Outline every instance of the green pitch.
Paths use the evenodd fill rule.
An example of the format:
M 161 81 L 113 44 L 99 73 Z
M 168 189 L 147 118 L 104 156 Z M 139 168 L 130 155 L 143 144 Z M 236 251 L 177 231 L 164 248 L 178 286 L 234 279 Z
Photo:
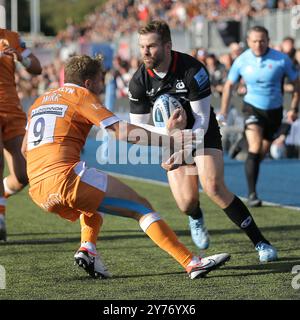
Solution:
M 211 245 L 206 255 L 222 252 L 227 252 L 232 255 L 231 260 L 219 270 L 212 272 L 204 279 L 190 280 L 178 264 L 172 258 L 155 246 L 140 229 L 136 222 L 125 218 L 106 216 L 98 243 L 104 261 L 114 276 L 111 280 L 98 280 L 90 279 L 85 272 L 73 266 L 73 254 L 80 244 L 79 223 L 70 223 L 52 214 L 44 213 L 30 200 L 25 189 L 21 194 L 9 199 L 7 211 L 8 243 L 0 245 L 0 264 L 6 269 L 6 290 L 0 290 L 0 299 L 127 299 L 131 300 L 140 299 L 144 300 L 158 299 L 162 300 L 175 299 L 201 300 L 212 299 L 300 299 L 300 290 L 293 289 L 291 283 L 295 274 L 291 273 L 293 266 L 300 265 L 300 248 L 299 243 L 300 221 L 300 212 L 276 207 L 264 207 L 252 211 L 256 221 L 266 236 L 278 248 L 280 260 L 267 264 L 260 264 L 256 253 L 248 240 L 207 197 L 201 194 L 201 200 L 211 238 Z M 190 237 L 186 218 L 178 212 L 168 188 L 147 183 L 125 181 L 151 201 L 155 207 L 176 232 L 180 238 L 193 252 L 197 252 Z

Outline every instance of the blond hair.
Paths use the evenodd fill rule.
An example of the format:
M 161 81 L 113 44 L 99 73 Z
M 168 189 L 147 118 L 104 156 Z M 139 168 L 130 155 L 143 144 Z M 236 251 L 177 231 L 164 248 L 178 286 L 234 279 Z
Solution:
M 100 72 L 104 72 L 103 67 L 103 58 L 101 54 L 93 58 L 87 55 L 75 55 L 70 58 L 66 63 L 64 70 L 65 83 L 73 83 L 81 86 L 85 86 L 84 85 L 85 80 L 90 79 L 94 79 L 96 75 Z

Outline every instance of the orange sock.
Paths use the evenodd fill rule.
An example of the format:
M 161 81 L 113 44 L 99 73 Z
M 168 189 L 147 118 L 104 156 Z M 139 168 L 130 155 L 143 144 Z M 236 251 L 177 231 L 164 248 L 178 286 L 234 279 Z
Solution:
M 176 235 L 172 229 L 161 219 L 157 213 L 151 213 L 142 217 L 139 222 L 141 227 L 148 236 L 162 249 L 168 253 L 182 266 L 183 266 L 185 269 L 192 259 L 193 255 L 178 239 Z
M 97 239 L 103 220 L 100 214 L 94 214 L 90 217 L 84 214 L 80 214 L 81 234 L 81 242 L 90 242 L 96 245 Z

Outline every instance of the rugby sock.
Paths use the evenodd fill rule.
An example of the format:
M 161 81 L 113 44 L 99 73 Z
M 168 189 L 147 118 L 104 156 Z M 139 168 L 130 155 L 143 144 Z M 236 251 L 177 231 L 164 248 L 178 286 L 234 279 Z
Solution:
M 260 154 L 257 154 L 249 152 L 245 164 L 245 171 L 247 179 L 249 195 L 256 192 L 256 185 L 258 177 L 259 172 L 260 158 Z
M 192 261 L 193 255 L 178 239 L 176 235 L 172 229 L 163 221 L 157 213 L 150 213 L 142 217 L 139 222 L 141 227 L 146 234 L 151 238 L 154 243 L 169 254 L 182 266 L 186 268 L 188 264 Z
M 5 197 L 0 197 L 0 215 L 3 220 L 5 216 L 6 206 L 6 201 Z
M 252 242 L 253 242 L 254 246 L 261 241 L 265 243 L 270 244 L 262 235 L 248 209 L 240 199 L 236 195 L 232 202 L 227 208 L 223 209 L 226 214 L 229 218 L 232 221 L 240 228 L 244 231 Z
M 200 204 L 199 201 L 197 206 L 196 209 L 195 209 L 192 211 L 187 214 L 191 217 L 191 218 L 195 220 L 203 217 L 203 212 L 201 208 L 200 209 Z
M 88 242 L 90 242 L 96 245 L 97 239 L 100 229 L 101 226 L 103 222 L 102 216 L 99 214 L 94 214 L 90 217 L 84 214 L 80 214 L 81 234 L 81 243 Z
M 85 248 L 88 252 L 94 255 L 97 255 L 96 245 L 90 242 L 84 242 L 82 243 L 81 244 L 81 248 Z
M 8 186 L 7 182 L 7 178 L 6 176 L 3 180 L 4 190 L 4 197 L 7 198 L 16 193 L 17 193 L 17 191 L 11 190 Z
M 8 187 L 7 182 L 7 178 L 6 176 L 3 180 L 4 192 L 4 197 L 7 198 L 11 196 L 16 193 L 18 192 L 13 190 L 12 190 Z

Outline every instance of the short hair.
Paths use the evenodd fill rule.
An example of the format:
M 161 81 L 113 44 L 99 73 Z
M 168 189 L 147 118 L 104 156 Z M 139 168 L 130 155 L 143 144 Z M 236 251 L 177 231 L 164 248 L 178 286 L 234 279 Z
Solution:
M 290 36 L 287 36 L 283 38 L 282 42 L 287 41 L 289 41 L 293 43 L 294 44 L 295 43 L 295 39 L 294 38 Z
M 100 55 L 98 55 L 93 58 L 87 55 L 75 55 L 68 59 L 64 68 L 64 75 L 66 83 L 73 83 L 81 86 L 85 86 L 84 85 L 85 80 L 90 79 L 94 79 L 99 72 L 103 72 L 103 57 Z
M 269 38 L 269 33 L 268 31 L 265 27 L 261 26 L 257 26 L 259 25 L 255 26 L 254 26 L 249 29 L 247 33 L 247 36 L 248 38 L 251 32 L 255 32 L 264 33 L 266 36 L 268 40 Z
M 165 21 L 161 20 L 155 20 L 148 22 L 146 25 L 141 27 L 138 31 L 138 32 L 140 35 L 144 35 L 150 33 L 155 33 L 159 35 L 162 42 L 163 43 L 171 42 L 171 34 L 170 29 L 168 25 Z

